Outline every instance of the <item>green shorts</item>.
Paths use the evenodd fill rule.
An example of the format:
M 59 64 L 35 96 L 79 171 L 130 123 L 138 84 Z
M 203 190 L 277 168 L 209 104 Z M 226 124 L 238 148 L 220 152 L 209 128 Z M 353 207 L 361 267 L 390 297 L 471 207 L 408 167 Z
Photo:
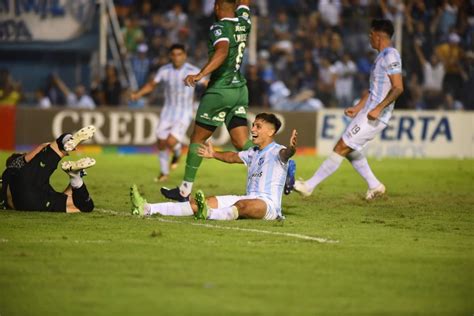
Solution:
M 200 123 L 213 126 L 221 126 L 224 122 L 227 126 L 234 116 L 246 119 L 248 106 L 248 90 L 246 85 L 238 88 L 230 88 L 226 89 L 212 88 L 207 89 L 202 98 L 198 108 L 195 121 Z

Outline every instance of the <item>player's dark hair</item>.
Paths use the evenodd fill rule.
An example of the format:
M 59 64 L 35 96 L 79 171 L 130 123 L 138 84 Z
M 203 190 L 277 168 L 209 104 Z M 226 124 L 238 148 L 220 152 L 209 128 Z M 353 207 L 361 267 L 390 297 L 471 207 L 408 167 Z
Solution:
M 394 32 L 394 28 L 393 24 L 390 20 L 386 19 L 373 19 L 371 23 L 371 27 L 374 31 L 378 31 L 386 33 L 390 38 L 392 37 Z
M 275 129 L 275 133 L 277 133 L 280 128 L 282 124 L 281 122 L 277 117 L 277 116 L 271 113 L 260 113 L 258 114 L 257 114 L 255 119 L 258 120 L 256 119 L 262 120 L 269 123 L 273 125 Z
M 177 49 L 182 50 L 185 54 L 186 52 L 186 50 L 184 45 L 182 44 L 176 43 L 172 45 L 171 46 L 169 49 L 170 54 L 173 50 Z
M 7 158 L 5 166 L 8 168 L 12 163 L 15 159 L 25 154 L 22 153 L 14 153 Z

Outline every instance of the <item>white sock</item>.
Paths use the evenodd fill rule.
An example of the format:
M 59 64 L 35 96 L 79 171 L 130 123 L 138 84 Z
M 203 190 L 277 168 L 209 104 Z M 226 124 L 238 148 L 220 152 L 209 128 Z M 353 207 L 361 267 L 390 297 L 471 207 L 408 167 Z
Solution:
M 181 154 L 182 148 L 182 144 L 178 142 L 173 148 L 173 152 L 174 156 L 180 156 Z
M 319 168 L 315 173 L 310 179 L 306 181 L 306 185 L 312 190 L 320 183 L 329 176 L 336 171 L 339 167 L 344 158 L 344 157 L 340 155 L 333 151 L 328 158 L 323 162 Z
M 366 181 L 368 185 L 369 189 L 373 189 L 377 187 L 382 183 L 376 178 L 371 169 L 366 158 L 360 152 L 354 151 L 347 156 L 354 168 Z
M 236 220 L 238 217 L 238 210 L 236 206 L 229 206 L 231 207 L 226 207 L 214 209 L 209 208 L 208 211 L 208 219 L 213 220 Z
M 169 174 L 169 152 L 166 148 L 165 150 L 160 150 L 159 153 L 159 157 L 160 169 L 162 174 L 167 175 Z
M 182 196 L 187 196 L 191 194 L 193 185 L 193 182 L 183 181 L 179 188 Z
M 73 171 L 69 172 L 68 173 L 68 174 L 70 178 L 70 183 L 71 187 L 76 189 L 79 188 L 83 185 L 83 181 L 80 175 L 80 171 L 72 172 Z
M 190 202 L 164 202 L 166 203 L 145 204 L 149 206 L 149 215 L 158 214 L 156 213 L 166 216 L 190 216 L 194 214 L 191 206 Z

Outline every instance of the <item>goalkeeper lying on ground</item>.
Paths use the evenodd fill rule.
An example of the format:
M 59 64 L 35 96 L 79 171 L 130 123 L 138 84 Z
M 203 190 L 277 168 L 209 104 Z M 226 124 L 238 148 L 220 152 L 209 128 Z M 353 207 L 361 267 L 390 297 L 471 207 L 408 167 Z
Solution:
M 95 131 L 95 126 L 87 126 L 73 134 L 64 134 L 54 141 L 39 146 L 29 153 L 14 153 L 6 160 L 6 168 L 2 175 L 2 184 L 0 188 L 0 209 L 9 209 L 31 211 L 45 211 L 73 213 L 78 212 L 91 212 L 94 208 L 94 204 L 82 179 L 85 174 L 84 169 L 91 167 L 95 164 L 95 160 L 87 157 L 76 161 L 64 161 L 60 167 L 70 176 L 70 183 L 63 192 L 56 192 L 49 183 L 50 177 L 56 169 L 59 161 L 82 142 L 91 138 Z
M 199 219 L 232 220 L 243 218 L 274 220 L 282 217 L 281 203 L 287 172 L 289 158 L 294 155 L 297 143 L 297 131 L 293 130 L 288 148 L 274 142 L 274 137 L 281 125 L 281 121 L 273 114 L 261 113 L 256 116 L 251 129 L 252 139 L 255 146 L 245 151 L 237 152 L 215 152 L 210 142 L 201 146 L 198 151 L 199 155 L 205 158 L 214 158 L 227 163 L 244 163 L 248 168 L 247 186 L 246 195 L 234 195 L 205 197 L 202 191 L 198 191 L 193 199 L 189 202 L 170 202 L 151 204 L 141 197 L 135 185 L 131 188 L 132 215 L 148 215 L 159 214 L 167 216 L 194 216 Z

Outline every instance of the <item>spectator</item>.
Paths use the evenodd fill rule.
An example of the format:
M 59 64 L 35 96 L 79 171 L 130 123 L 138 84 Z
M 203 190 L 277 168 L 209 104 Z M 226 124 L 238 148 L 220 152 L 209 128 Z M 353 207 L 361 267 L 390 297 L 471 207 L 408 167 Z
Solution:
M 0 106 L 16 106 L 21 99 L 21 91 L 19 83 L 16 83 L 12 78 L 9 71 L 6 69 L 0 69 Z
M 71 91 L 58 75 L 53 75 L 53 82 L 56 87 L 62 92 L 66 99 L 67 105 L 68 107 L 75 108 L 90 109 L 94 109 L 96 105 L 92 98 L 86 94 L 86 89 L 84 85 L 80 84 L 75 87 L 74 92 Z
M 148 47 L 146 44 L 143 43 L 138 46 L 137 50 L 137 54 L 132 57 L 131 62 L 133 71 L 135 75 L 138 86 L 143 86 L 147 81 L 150 69 L 151 63 L 150 59 L 147 57 Z
M 125 19 L 124 26 L 122 29 L 122 31 L 124 38 L 126 48 L 129 53 L 135 53 L 137 48 L 138 44 L 144 40 L 144 34 L 139 24 L 139 17 L 135 15 L 130 18 Z
M 37 89 L 35 93 L 36 105 L 40 108 L 44 109 L 51 108 L 52 105 L 50 100 L 48 96 L 47 97 L 43 89 Z
M 353 100 L 353 96 L 354 78 L 357 71 L 357 68 L 355 64 L 352 60 L 349 54 L 345 53 L 341 61 L 337 61 L 334 65 L 335 83 L 335 95 L 338 102 L 338 106 L 342 108 L 347 107 L 351 105 Z
M 421 42 L 416 40 L 415 41 L 414 46 L 416 54 L 423 71 L 423 91 L 426 108 L 430 109 L 434 109 L 439 108 L 442 103 L 444 98 L 442 84 L 443 86 L 443 79 L 445 75 L 445 69 L 443 63 L 441 63 L 439 59 L 435 53 L 432 54 L 430 60 L 426 60 L 421 48 Z
M 166 14 L 166 19 L 165 26 L 167 30 L 168 36 L 168 40 L 173 43 L 179 42 L 178 34 L 182 29 L 187 27 L 188 18 L 187 14 L 183 10 L 183 6 L 179 3 L 175 3 L 171 9 Z
M 443 89 L 446 93 L 450 93 L 455 99 L 460 99 L 464 80 L 465 78 L 467 81 L 467 76 L 464 71 L 463 61 L 464 57 L 464 52 L 459 44 L 461 39 L 459 35 L 455 33 L 451 33 L 448 39 L 448 43 L 438 45 L 435 49 L 437 56 L 439 56 L 444 65 L 446 72 L 443 81 Z
M 268 100 L 266 96 L 267 86 L 266 82 L 259 76 L 258 67 L 255 65 L 249 65 L 247 69 L 247 73 L 246 77 L 249 96 L 249 106 L 253 107 L 257 107 L 268 108 Z
M 116 106 L 120 105 L 122 92 L 122 87 L 119 79 L 117 73 L 116 68 L 111 64 L 106 65 L 105 77 L 101 84 L 101 88 L 103 95 L 104 99 L 103 104 L 111 106 Z
M 318 93 L 323 103 L 324 104 L 330 107 L 334 107 L 335 105 L 333 98 L 335 90 L 335 68 L 331 64 L 327 57 L 323 57 L 319 66 L 318 77 L 319 78 L 318 83 Z

